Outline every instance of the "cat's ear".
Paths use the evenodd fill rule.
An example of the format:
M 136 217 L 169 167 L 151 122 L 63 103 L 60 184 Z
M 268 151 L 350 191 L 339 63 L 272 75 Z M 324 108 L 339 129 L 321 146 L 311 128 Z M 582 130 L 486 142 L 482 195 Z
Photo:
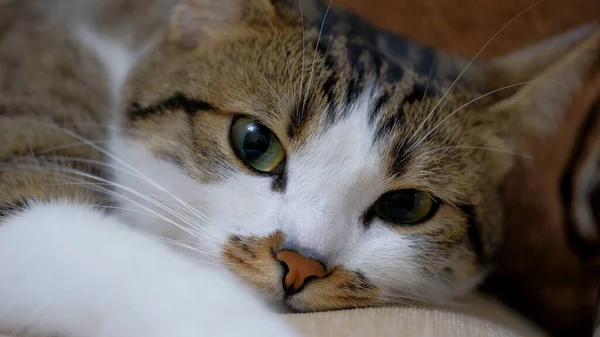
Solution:
M 490 62 L 487 76 L 494 89 L 508 88 L 499 92 L 501 99 L 489 108 L 492 116 L 505 115 L 503 120 L 516 119 L 525 131 L 543 134 L 554 129 L 556 120 L 569 108 L 573 94 L 580 88 L 581 83 L 586 77 L 600 54 L 600 28 L 595 24 L 582 27 L 549 39 L 538 44 L 495 59 Z
M 172 12 L 169 34 L 169 39 L 184 46 L 193 48 L 202 42 L 206 41 L 225 32 L 239 24 L 250 21 L 257 17 L 271 16 L 274 12 L 273 6 L 269 0 L 177 0 Z

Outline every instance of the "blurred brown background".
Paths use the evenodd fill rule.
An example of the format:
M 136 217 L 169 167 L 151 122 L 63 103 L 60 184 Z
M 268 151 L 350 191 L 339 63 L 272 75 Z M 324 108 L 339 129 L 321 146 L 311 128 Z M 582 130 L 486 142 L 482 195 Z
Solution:
M 584 256 L 582 246 L 571 238 L 568 231 L 573 225 L 568 195 L 575 150 L 581 146 L 583 125 L 600 122 L 600 60 L 587 82 L 582 93 L 574 99 L 575 104 L 565 115 L 556 134 L 548 139 L 533 141 L 531 154 L 536 158 L 533 166 L 517 165 L 509 177 L 504 191 L 508 211 L 506 243 L 500 253 L 498 271 L 489 283 L 492 290 L 504 300 L 538 322 L 557 336 L 591 336 L 592 323 L 594 319 L 600 268 L 590 268 L 590 259 L 600 259 L 600 247 L 594 247 L 592 256 Z M 407 36 L 419 42 L 468 58 L 473 57 L 499 29 L 528 7 L 535 5 L 504 29 L 484 51 L 481 57 L 490 57 L 532 44 L 543 39 L 591 22 L 600 22 L 600 0 L 546 0 L 539 2 L 535 0 L 332 0 L 336 3 L 358 13 L 376 25 Z M 595 101 L 598 108 L 592 110 Z
M 535 4 L 536 5 L 508 26 L 484 52 L 483 56 L 490 56 L 526 45 L 576 26 L 600 20 L 600 0 L 594 0 L 499 0 L 333 0 L 334 2 L 361 14 L 370 21 L 384 28 L 407 35 L 417 41 L 430 45 L 464 56 L 472 56 L 490 39 L 492 35 L 522 11 Z

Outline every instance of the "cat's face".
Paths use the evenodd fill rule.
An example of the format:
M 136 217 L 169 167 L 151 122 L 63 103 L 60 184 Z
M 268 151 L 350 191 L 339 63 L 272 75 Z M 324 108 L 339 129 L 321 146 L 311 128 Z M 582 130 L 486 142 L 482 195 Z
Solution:
M 126 141 L 115 150 L 144 177 L 118 173 L 118 181 L 144 194 L 131 197 L 146 214 L 150 208 L 157 214 L 146 216 L 135 214 L 136 222 L 187 247 L 200 260 L 224 266 L 273 301 L 301 311 L 358 307 L 417 300 L 441 300 L 469 290 L 482 279 L 501 237 L 500 185 L 514 158 L 511 132 L 518 120 L 498 106 L 497 96 L 466 104 L 481 93 L 456 90 L 439 102 L 445 92 L 431 87 L 432 95 L 423 95 L 422 80 L 407 73 L 401 83 L 385 84 L 369 72 L 369 60 L 364 72 L 351 67 L 344 55 L 343 38 L 323 47 L 315 29 L 303 29 L 301 20 L 290 13 L 276 9 L 268 1 L 232 1 L 221 8 L 212 1 L 184 1 L 182 7 L 189 14 L 197 10 L 214 19 L 214 27 L 206 27 L 178 12 L 174 20 L 184 20 L 174 38 L 182 43 L 166 41 L 141 62 L 129 80 L 124 105 L 127 111 L 125 126 Z

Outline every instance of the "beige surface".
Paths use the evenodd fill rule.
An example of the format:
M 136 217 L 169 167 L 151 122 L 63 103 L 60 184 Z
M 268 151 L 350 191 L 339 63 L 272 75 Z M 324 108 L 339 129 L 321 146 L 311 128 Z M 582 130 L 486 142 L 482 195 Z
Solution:
M 498 303 L 479 297 L 475 297 L 451 307 L 400 307 L 361 309 L 318 313 L 285 315 L 285 319 L 305 337 L 350 337 L 354 336 L 367 337 L 435 337 L 439 336 L 448 337 L 548 337 L 530 323 Z M 0 335 L 0 337 L 16 337 L 10 336 Z
M 298 314 L 285 316 L 287 320 L 304 336 L 327 337 L 357 336 L 380 337 L 428 337 L 432 336 L 457 337 L 483 337 L 487 336 L 496 337 L 541 337 L 546 335 L 519 316 L 497 303 L 481 298 L 472 298 L 463 304 L 450 308 L 405 307 L 360 309 L 310 314 Z

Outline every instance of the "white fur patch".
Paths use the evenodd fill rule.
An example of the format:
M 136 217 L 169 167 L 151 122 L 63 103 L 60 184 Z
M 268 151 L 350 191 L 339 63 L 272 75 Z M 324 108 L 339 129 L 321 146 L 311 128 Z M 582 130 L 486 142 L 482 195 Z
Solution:
M 167 234 L 181 219 L 174 221 L 162 216 L 161 227 L 152 227 L 152 221 L 148 221 L 147 232 L 131 228 L 130 224 L 115 216 L 106 216 L 88 206 L 59 203 L 32 205 L 30 209 L 10 217 L 0 227 L 0 325 L 5 332 L 25 330 L 45 335 L 105 337 L 156 336 L 195 337 L 199 335 L 214 336 L 269 336 L 278 337 L 295 335 L 256 297 L 228 273 L 200 264 L 177 252 L 159 238 L 172 236 Z M 115 186 L 116 193 L 123 195 L 129 194 L 141 200 L 132 211 L 148 215 L 155 223 L 157 218 L 174 204 L 172 200 L 152 203 L 154 196 L 144 194 L 143 189 L 149 185 L 148 179 L 141 179 L 144 187 L 136 188 L 134 177 L 143 174 L 134 167 L 143 167 L 151 174 L 172 180 L 172 187 L 176 195 L 184 195 L 186 191 L 178 182 L 192 179 L 177 174 L 175 170 L 156 160 L 144 162 L 144 155 L 149 154 L 142 148 L 132 149 L 129 159 L 133 166 L 129 166 L 113 157 L 115 163 L 128 172 L 117 171 L 125 186 Z M 103 39 L 83 27 L 78 33 L 80 40 L 98 55 L 108 74 L 114 107 L 119 107 L 120 94 L 128 73 L 139 55 L 112 41 Z M 211 208 L 219 208 L 215 200 L 222 202 L 226 197 L 215 193 L 205 194 L 201 202 Z M 144 216 L 133 216 L 134 223 L 144 223 Z M 214 240 L 201 237 L 201 241 L 214 244 Z M 182 218 L 191 223 L 190 218 L 189 213 Z M 123 202 L 121 209 L 127 208 L 128 202 Z M 169 243 L 186 245 L 185 241 Z M 248 194 L 240 194 L 240 198 L 248 198 Z M 252 213 L 247 209 L 243 209 L 245 215 Z M 193 228 L 185 234 L 196 233 Z
M 241 172 L 218 184 L 202 184 L 192 178 L 173 164 L 159 160 L 140 143 L 127 138 L 113 143 L 111 151 L 118 160 L 113 160 L 113 164 L 122 169 L 115 171 L 116 183 L 136 192 L 127 191 L 123 188 L 117 188 L 118 192 L 127 196 L 131 200 L 120 200 L 125 209 L 138 209 L 145 214 L 126 211 L 121 212 L 123 217 L 138 227 L 155 234 L 186 242 L 202 252 L 195 257 L 210 263 L 218 263 L 222 245 L 229 234 L 266 235 L 273 232 L 275 228 L 263 219 L 274 212 L 274 206 L 279 198 L 270 191 L 270 180 L 263 177 L 247 175 Z M 167 222 L 157 218 L 141 206 L 151 209 L 172 222 Z
M 368 110 L 372 102 L 369 96 L 364 96 L 354 105 L 349 108 L 348 117 L 330 128 L 326 133 L 314 136 L 298 153 L 290 154 L 287 165 L 288 171 L 288 186 L 279 213 L 278 222 L 291 241 L 295 244 L 331 259 L 338 255 L 346 244 L 357 241 L 363 230 L 360 218 L 385 189 L 385 176 L 382 171 L 377 148 L 372 146 L 373 132 L 368 123 Z
M 188 243 L 197 251 L 189 250 L 196 258 L 209 263 L 221 263 L 219 256 L 222 245 L 229 234 L 264 236 L 281 229 L 286 238 L 286 244 L 324 258 L 329 265 L 341 264 L 349 268 L 362 271 L 383 289 L 391 288 L 407 290 L 417 286 L 422 281 L 418 261 L 414 261 L 415 252 L 412 239 L 401 235 L 376 218 L 367 230 L 361 220 L 362 215 L 388 188 L 377 148 L 372 146 L 373 130 L 367 122 L 368 110 L 374 102 L 372 96 L 365 95 L 349 108 L 346 119 L 335 124 L 326 132 L 311 139 L 296 153 L 289 153 L 287 164 L 287 186 L 283 193 L 272 191 L 270 177 L 249 175 L 241 170 L 220 183 L 202 184 L 171 163 L 157 159 L 141 142 L 128 139 L 113 143 L 111 151 L 119 160 L 112 163 L 128 172 L 134 167 L 138 176 L 115 170 L 117 183 L 143 194 L 124 201 L 123 206 L 127 209 L 137 209 L 147 214 L 142 207 L 149 207 L 171 222 L 158 219 L 154 216 L 125 211 L 121 214 L 132 223 L 150 232 Z M 170 211 L 153 206 L 154 200 L 163 205 L 169 205 Z M 153 202 L 144 196 L 151 196 Z
M 262 236 L 281 230 L 285 237 L 284 245 L 322 258 L 328 266 L 341 265 L 364 274 L 377 286 L 383 296 L 436 291 L 435 279 L 425 280 L 422 272 L 423 264 L 419 259 L 420 243 L 414 236 L 402 234 L 375 218 L 367 229 L 361 219 L 368 209 L 389 187 L 378 149 L 373 145 L 374 131 L 368 122 L 368 112 L 375 103 L 376 89 L 368 90 L 353 104 L 346 107 L 345 118 L 329 128 L 326 132 L 316 134 L 296 152 L 287 154 L 287 184 L 284 193 L 271 190 L 272 181 L 270 177 L 250 175 L 241 170 L 218 183 L 203 184 L 172 163 L 158 159 L 144 144 L 146 140 L 132 140 L 113 132 L 110 150 L 113 156 L 111 163 L 115 168 L 115 190 L 120 196 L 121 218 L 138 228 L 155 235 L 176 241 L 186 253 L 208 266 L 223 266 L 220 256 L 224 242 L 231 234 Z M 126 75 L 139 55 L 84 31 L 78 35 L 96 51 L 110 74 L 111 88 L 120 88 L 126 79 Z M 114 100 L 119 101 L 118 90 Z
M 112 217 L 107 217 L 85 206 L 56 203 L 49 205 L 34 205 L 30 210 L 12 217 L 0 229 L 0 326 L 16 331 L 26 329 L 46 335 L 106 337 L 154 336 L 158 337 L 171 336 L 271 336 L 276 337 L 293 335 L 272 313 L 229 275 L 203 268 L 176 253 L 157 240 L 132 229 Z M 230 323 L 235 316 L 235 324 Z
M 108 88 L 110 88 L 113 99 L 119 98 L 122 92 L 123 86 L 130 71 L 139 57 L 139 54 L 129 50 L 121 43 L 101 37 L 91 30 L 84 26 L 80 26 L 73 30 L 82 44 L 93 51 L 99 59 L 104 67 L 109 78 Z

